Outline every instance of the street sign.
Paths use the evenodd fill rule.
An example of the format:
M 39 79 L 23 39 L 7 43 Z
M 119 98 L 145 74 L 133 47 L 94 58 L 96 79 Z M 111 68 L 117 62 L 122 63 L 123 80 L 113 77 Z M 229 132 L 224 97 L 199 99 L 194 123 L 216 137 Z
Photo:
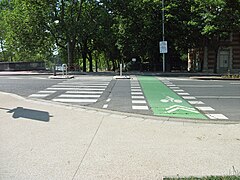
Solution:
M 159 45 L 160 47 L 160 53 L 167 53 L 168 49 L 167 48 L 167 41 L 160 41 Z

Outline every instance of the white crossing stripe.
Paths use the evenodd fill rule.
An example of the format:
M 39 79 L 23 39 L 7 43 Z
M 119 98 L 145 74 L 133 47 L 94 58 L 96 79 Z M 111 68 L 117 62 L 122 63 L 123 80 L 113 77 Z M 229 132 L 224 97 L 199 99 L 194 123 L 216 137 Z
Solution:
M 72 88 L 106 88 L 106 86 L 92 86 L 78 85 L 54 85 L 51 87 L 56 87 L 63 88 L 61 87 Z
M 85 97 L 90 98 L 98 98 L 101 96 L 99 95 L 88 95 L 84 94 L 86 95 L 74 94 L 63 94 L 58 97 L 63 97 L 67 98 L 65 97 L 76 98 L 87 98 Z
M 53 101 L 60 102 L 69 102 L 84 103 L 90 103 L 97 102 L 97 99 L 69 99 L 59 98 L 55 98 L 57 99 L 53 99 Z
M 179 89 L 175 89 L 172 91 L 179 92 L 184 92 L 184 90 Z
M 140 89 L 140 86 L 132 86 L 131 89 Z
M 196 105 L 204 104 L 202 101 L 187 101 L 191 104 Z
M 141 92 L 141 89 L 131 89 L 131 91 L 137 92 Z
M 132 104 L 146 104 L 146 101 L 144 100 L 132 100 Z
M 132 99 L 144 99 L 144 96 L 132 96 Z
M 104 92 L 102 91 L 66 91 L 66 94 L 101 94 Z
M 30 97 L 41 98 L 49 96 L 51 94 L 33 94 L 28 97 Z
M 71 91 L 75 90 L 88 91 L 103 91 L 106 89 L 102 89 L 98 88 L 100 89 L 94 88 L 56 88 L 52 87 L 54 88 L 46 88 L 49 90 L 63 90 L 70 91 L 73 90 Z
M 195 107 L 198 109 L 204 111 L 216 111 L 211 107 Z
M 228 119 L 225 115 L 221 114 L 205 114 L 211 119 L 218 119 L 227 120 Z
M 104 107 L 102 108 L 107 109 L 108 108 L 108 104 L 106 104 L 102 106 Z
M 179 89 L 179 87 L 168 87 L 171 89 Z
M 182 96 L 183 99 L 197 99 L 195 97 L 191 96 Z
M 188 93 L 176 93 L 179 95 L 191 95 Z
M 148 106 L 132 106 L 132 109 L 137 110 L 148 110 Z
M 142 95 L 144 93 L 140 92 L 131 92 L 132 95 Z
M 165 84 L 169 87 L 175 87 L 177 85 L 171 84 Z
M 57 91 L 38 91 L 38 93 L 55 93 Z

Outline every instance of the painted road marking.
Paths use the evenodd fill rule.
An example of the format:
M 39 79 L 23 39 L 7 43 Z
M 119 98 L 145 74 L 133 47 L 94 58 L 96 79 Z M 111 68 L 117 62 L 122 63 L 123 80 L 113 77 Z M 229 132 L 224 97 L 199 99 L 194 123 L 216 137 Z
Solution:
M 222 114 L 205 114 L 211 119 L 218 119 L 227 120 L 228 118 Z
M 132 96 L 132 99 L 144 99 L 144 96 Z
M 69 91 L 70 90 L 74 90 L 79 91 L 77 90 L 86 91 L 103 91 L 106 89 L 102 89 L 98 88 L 100 89 L 96 88 L 63 88 L 65 87 L 61 88 L 53 88 L 55 87 L 51 88 L 52 87 L 46 89 L 53 90 L 64 90 Z
M 172 91 L 176 92 L 184 92 L 184 90 L 178 89 L 176 89 Z
M 78 103 L 92 103 L 97 102 L 97 99 L 69 99 L 59 98 L 55 98 L 57 99 L 53 99 L 53 101 L 60 102 L 68 102 L 71 103 L 69 102 Z
M 187 101 L 191 104 L 196 105 L 204 104 L 202 101 Z
M 208 99 L 240 99 L 240 96 L 196 96 L 197 98 Z
M 144 100 L 132 100 L 132 104 L 146 104 L 146 101 Z
M 216 111 L 211 107 L 195 107 L 198 109 L 204 111 Z
M 148 106 L 132 106 L 132 109 L 137 110 L 149 110 Z
M 68 88 L 66 87 L 73 88 L 105 88 L 108 86 L 96 86 L 82 85 L 54 85 L 51 87 L 59 87 L 60 88 L 65 87 Z
M 224 86 L 222 85 L 179 85 L 180 87 L 184 87 L 197 88 L 220 88 Z
M 166 109 L 168 113 L 172 113 L 176 111 L 181 110 L 194 113 L 199 113 L 196 109 L 192 108 L 179 105 L 174 105 L 172 106 L 171 106 L 167 108 Z
M 161 99 L 160 101 L 164 103 L 173 102 L 178 103 L 182 103 L 182 100 L 171 98 L 173 97 L 168 96 L 167 95 L 165 99 Z
M 43 98 L 49 96 L 51 94 L 33 94 L 27 97 L 39 98 Z
M 132 95 L 143 95 L 143 93 L 141 92 L 131 92 Z
M 137 88 L 131 88 L 131 91 L 141 91 L 141 88 L 139 87 Z
M 182 95 L 186 96 L 187 95 L 191 95 L 188 93 L 177 93 L 178 95 Z
M 38 93 L 56 93 L 56 91 L 38 91 Z
M 201 113 L 185 100 L 176 94 L 174 90 L 170 89 L 174 87 L 167 87 L 164 83 L 160 82 L 157 78 L 148 76 L 139 76 L 138 78 L 142 88 L 145 96 L 151 109 L 152 110 L 154 115 L 162 116 L 175 117 L 182 118 L 207 119 L 207 117 Z M 184 91 L 178 88 L 178 92 L 182 92 Z
M 89 95 L 83 94 L 85 95 L 79 94 L 63 94 L 58 97 L 63 97 L 67 98 L 65 97 L 76 98 L 98 98 L 101 96 L 99 95 Z
M 178 87 L 168 87 L 171 89 L 181 89 Z
M 66 91 L 66 94 L 101 94 L 104 92 L 102 91 Z
M 191 96 L 182 96 L 183 99 L 189 100 L 196 99 L 195 97 Z
M 108 108 L 108 104 L 106 104 L 102 106 L 104 107 L 102 108 L 107 109 Z

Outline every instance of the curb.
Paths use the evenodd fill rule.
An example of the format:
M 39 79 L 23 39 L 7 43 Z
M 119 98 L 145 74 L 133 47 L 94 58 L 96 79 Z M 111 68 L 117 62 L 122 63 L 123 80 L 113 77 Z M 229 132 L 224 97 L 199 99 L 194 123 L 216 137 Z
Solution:
M 212 124 L 227 125 L 231 125 L 240 124 L 240 121 L 238 120 L 215 120 L 207 119 L 209 120 L 195 119 L 189 119 L 179 118 L 169 117 L 159 116 L 147 115 L 137 114 L 126 112 L 120 112 L 112 110 L 109 110 L 97 108 L 86 106 L 77 105 L 64 103 L 59 102 L 55 102 L 47 100 L 32 98 L 28 98 L 20 96 L 15 94 L 3 92 L 0 91 L 1 94 L 8 95 L 18 99 L 35 103 L 42 103 L 50 105 L 56 104 L 55 105 L 67 107 L 72 107 L 87 110 L 91 110 L 96 112 L 112 114 L 126 117 L 126 118 L 130 117 L 141 118 L 144 120 L 162 121 L 163 123 L 166 122 L 185 123 L 204 124 Z

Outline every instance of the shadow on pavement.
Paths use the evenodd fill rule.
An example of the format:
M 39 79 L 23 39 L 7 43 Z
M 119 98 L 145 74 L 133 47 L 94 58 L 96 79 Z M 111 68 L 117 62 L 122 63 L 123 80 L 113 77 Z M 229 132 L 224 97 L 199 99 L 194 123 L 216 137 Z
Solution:
M 12 117 L 15 119 L 20 118 L 24 118 L 34 120 L 46 122 L 49 122 L 51 116 L 50 116 L 48 112 L 44 111 L 35 110 L 31 109 L 27 109 L 22 107 L 18 107 L 13 109 L 0 108 L 1 109 L 8 110 L 7 113 L 13 113 Z

